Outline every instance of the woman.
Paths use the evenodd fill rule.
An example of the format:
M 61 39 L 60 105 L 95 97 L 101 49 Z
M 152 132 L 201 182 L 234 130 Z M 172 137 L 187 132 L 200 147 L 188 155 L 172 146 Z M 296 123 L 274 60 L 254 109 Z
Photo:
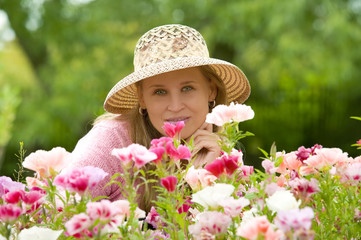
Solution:
M 233 101 L 241 103 L 247 99 L 250 93 L 249 81 L 240 69 L 228 62 L 216 59 L 210 58 L 206 44 L 202 36 L 194 29 L 187 26 L 173 24 L 157 27 L 144 34 L 139 40 L 136 46 L 134 56 L 134 72 L 121 80 L 111 89 L 105 101 L 104 108 L 108 113 L 97 119 L 95 125 L 91 131 L 79 141 L 73 152 L 73 167 L 92 165 L 101 168 L 110 174 L 93 193 L 93 197 L 100 196 L 108 196 L 112 201 L 122 197 L 119 186 L 115 184 L 104 188 L 104 186 L 116 172 L 122 172 L 118 159 L 110 154 L 113 149 L 125 147 L 134 142 L 149 147 L 151 139 L 162 137 L 164 133 L 162 127 L 165 122 L 185 121 L 185 126 L 181 132 L 181 138 L 187 141 L 193 136 L 197 157 L 194 163 L 199 166 L 211 162 L 220 155 L 220 149 L 217 143 L 217 139 L 213 133 L 214 129 L 212 125 L 205 123 L 206 114 L 217 104 L 227 104 Z M 140 201 L 140 208 L 149 209 L 149 204 Z

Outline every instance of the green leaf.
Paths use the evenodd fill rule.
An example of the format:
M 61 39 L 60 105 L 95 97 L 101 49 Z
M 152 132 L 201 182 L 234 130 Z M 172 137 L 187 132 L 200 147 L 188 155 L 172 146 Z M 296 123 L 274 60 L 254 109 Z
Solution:
M 275 142 L 273 142 L 271 146 L 270 153 L 270 155 L 275 157 L 276 155 L 277 150 Z
M 357 117 L 353 116 L 350 118 L 355 119 L 361 121 L 361 117 Z
M 109 199 L 109 197 L 105 196 L 100 196 L 93 198 L 92 201 L 95 202 L 102 199 Z
M 251 200 L 257 198 L 257 194 L 253 192 L 249 193 L 248 192 L 245 196 L 246 199 Z
M 186 239 L 185 236 L 184 232 L 182 231 L 178 231 L 178 238 L 179 240 Z
M 267 159 L 269 157 L 268 152 L 267 152 L 259 147 L 258 148 Z
M 282 163 L 283 161 L 283 157 L 277 157 L 275 161 L 275 167 L 279 167 Z

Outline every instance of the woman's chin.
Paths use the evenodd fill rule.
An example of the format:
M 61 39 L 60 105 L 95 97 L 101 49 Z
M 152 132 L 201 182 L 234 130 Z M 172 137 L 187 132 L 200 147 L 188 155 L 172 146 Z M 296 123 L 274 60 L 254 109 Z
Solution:
M 190 131 L 186 131 L 182 132 L 181 130 L 180 135 L 182 140 L 183 139 L 188 141 L 190 138 L 195 132 L 196 131 L 194 131 L 190 133 L 188 132 Z

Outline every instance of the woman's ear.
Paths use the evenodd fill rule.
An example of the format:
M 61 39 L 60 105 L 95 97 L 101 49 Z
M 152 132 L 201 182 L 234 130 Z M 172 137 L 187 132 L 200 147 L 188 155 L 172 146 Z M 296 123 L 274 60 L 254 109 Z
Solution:
M 139 105 L 142 109 L 146 109 L 146 108 L 142 92 L 140 84 L 137 86 L 137 93 L 138 97 Z
M 210 83 L 210 92 L 208 101 L 210 102 L 215 100 L 217 96 L 218 92 L 218 89 L 216 85 L 212 80 Z

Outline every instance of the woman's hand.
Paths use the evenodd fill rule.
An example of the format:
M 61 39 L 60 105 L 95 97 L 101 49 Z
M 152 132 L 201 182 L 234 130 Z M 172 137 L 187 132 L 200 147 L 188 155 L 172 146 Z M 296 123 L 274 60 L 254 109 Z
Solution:
M 216 158 L 220 156 L 221 150 L 220 146 L 218 144 L 219 137 L 215 134 L 214 134 L 212 130 L 213 128 L 212 124 L 206 123 L 205 123 L 192 135 L 193 137 L 194 148 L 193 153 L 196 153 L 196 157 L 194 161 L 194 164 L 196 167 L 205 165 L 206 164 L 213 162 Z M 189 142 L 191 137 L 185 140 L 185 141 Z

